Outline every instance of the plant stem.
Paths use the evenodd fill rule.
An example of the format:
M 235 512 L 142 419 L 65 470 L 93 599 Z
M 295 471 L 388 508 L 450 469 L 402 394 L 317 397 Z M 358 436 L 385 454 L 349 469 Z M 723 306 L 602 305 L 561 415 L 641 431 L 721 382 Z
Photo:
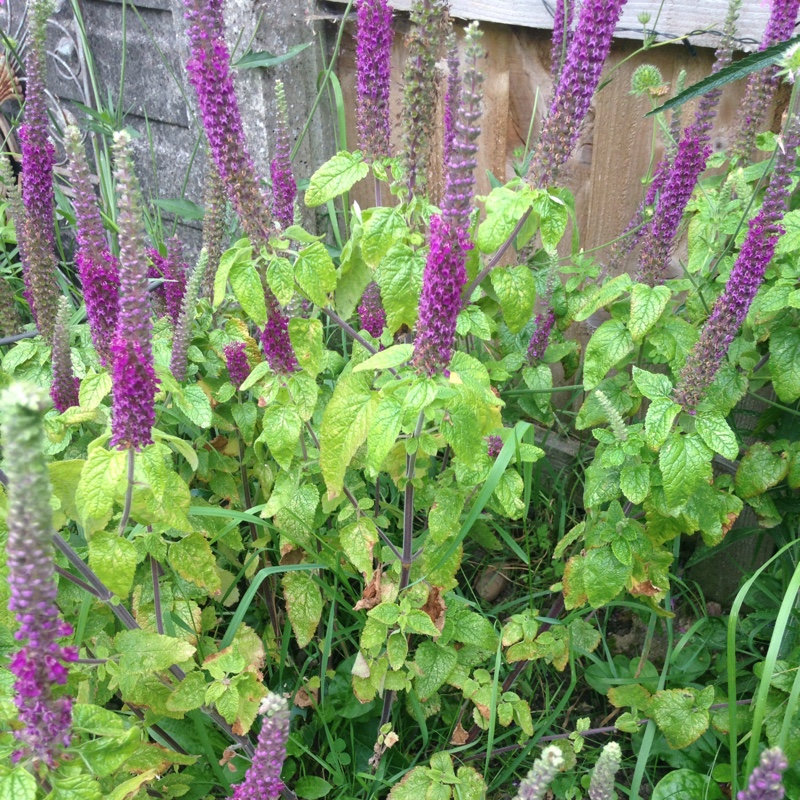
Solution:
M 154 606 L 157 632 L 161 635 L 164 635 L 163 614 L 162 610 L 160 586 L 159 580 L 160 572 L 160 565 L 151 554 L 150 560 L 154 601 Z
M 135 467 L 135 451 L 132 447 L 127 450 L 127 483 L 124 506 L 119 527 L 119 534 L 121 537 L 124 533 L 130 516 L 132 504 L 132 495 L 134 483 Z

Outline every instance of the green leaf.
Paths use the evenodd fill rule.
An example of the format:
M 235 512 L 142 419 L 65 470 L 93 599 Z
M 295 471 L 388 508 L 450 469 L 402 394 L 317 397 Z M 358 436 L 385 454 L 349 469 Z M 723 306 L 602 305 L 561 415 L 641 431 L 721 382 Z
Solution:
M 370 167 L 364 162 L 361 152 L 357 151 L 353 153 L 341 151 L 317 169 L 310 179 L 308 188 L 305 194 L 305 205 L 311 208 L 322 205 L 347 191 L 360 180 L 367 176 Z
M 121 672 L 130 673 L 141 673 L 165 670 L 175 664 L 180 664 L 191 658 L 195 652 L 195 647 L 185 641 L 167 636 L 138 629 L 118 633 L 115 638 L 115 645 L 120 656 L 119 667 Z
M 35 800 L 37 792 L 37 784 L 32 774 L 27 771 L 24 767 L 17 767 L 5 775 L 0 780 L 0 800 Z
M 364 223 L 361 244 L 361 251 L 364 259 L 368 265 L 374 269 L 394 244 L 403 240 L 408 233 L 408 228 L 402 216 L 395 207 L 379 207 L 371 210 L 368 217 Z
M 158 776 L 158 770 L 152 769 L 135 776 L 117 785 L 109 794 L 105 795 L 106 800 L 129 800 L 129 798 L 134 797 L 143 784 L 153 780 Z
M 494 499 L 504 515 L 510 519 L 520 519 L 526 509 L 523 501 L 524 483 L 520 475 L 513 468 L 505 471 L 498 482 L 493 494 Z
M 688 769 L 679 769 L 671 771 L 661 779 L 654 789 L 650 800 L 721 800 L 724 796 L 719 787 L 707 774 L 701 774 Z M 640 729 L 637 724 L 636 729 Z
M 207 686 L 205 677 L 202 671 L 194 671 L 187 674 L 183 681 L 177 684 L 167 700 L 167 705 L 170 710 L 181 713 L 185 713 L 200 707 L 204 704 Z
M 787 459 L 773 453 L 767 444 L 757 442 L 748 449 L 740 463 L 735 476 L 735 484 L 739 496 L 745 500 L 762 494 L 782 480 L 787 474 L 789 465 Z
M 317 800 L 328 795 L 333 787 L 332 784 L 320 777 L 307 775 L 300 778 L 293 784 L 294 793 L 303 800 Z
M 640 463 L 623 466 L 620 472 L 620 488 L 622 492 L 629 501 L 637 505 L 643 502 L 649 494 L 650 488 L 650 469 L 649 465 Z
M 80 407 L 87 410 L 97 408 L 105 397 L 110 393 L 112 386 L 112 382 L 110 374 L 106 371 L 99 373 L 91 373 L 84 378 L 81 382 L 79 393 L 79 397 Z
M 493 287 L 499 299 L 505 321 L 511 333 L 518 333 L 530 321 L 536 298 L 536 291 L 534 278 L 527 264 L 513 267 L 495 269 L 490 273 Z
M 651 699 L 648 711 L 665 737 L 670 747 L 674 749 L 682 749 L 692 744 L 707 730 L 710 720 L 708 708 L 697 704 L 697 692 L 692 689 L 670 689 L 657 692 Z
M 76 459 L 63 461 L 49 462 L 48 467 L 53 494 L 60 502 L 60 512 L 70 519 L 79 521 L 81 516 L 75 501 L 77 490 L 84 464 L 83 460 Z
M 293 406 L 283 406 L 275 404 L 267 407 L 264 414 L 262 438 L 266 441 L 272 456 L 283 469 L 289 469 L 299 442 L 300 434 L 303 427 L 302 420 Z
M 668 437 L 675 419 L 681 410 L 681 406 L 668 397 L 658 397 L 649 404 L 645 419 L 645 438 L 649 446 L 656 450 L 662 446 Z
M 533 209 L 539 216 L 539 231 L 543 246 L 548 252 L 553 253 L 564 235 L 569 217 L 568 208 L 564 202 L 552 194 L 542 193 L 535 198 Z
M 236 245 L 223 253 L 215 276 L 213 296 L 213 307 L 216 308 L 221 304 L 225 297 L 229 274 L 234 265 L 240 263 L 251 263 L 252 257 L 252 247 L 248 245 L 244 246 L 242 242 L 247 240 L 240 240 Z
M 367 265 L 361 252 L 360 243 L 360 231 L 356 221 L 353 225 L 353 231 L 350 238 L 344 245 L 340 258 L 340 272 L 335 293 L 335 308 L 338 314 L 344 319 L 350 319 L 366 287 L 373 279 L 373 272 Z
M 425 256 L 403 244 L 398 244 L 390 249 L 382 261 L 375 275 L 375 279 L 381 290 L 381 296 L 387 319 L 387 326 L 390 332 L 394 334 L 403 324 L 412 329 L 416 323 L 425 261 Z
M 104 777 L 117 771 L 133 754 L 139 747 L 141 739 L 141 733 L 135 728 L 130 728 L 121 736 L 114 739 L 102 738 L 96 738 L 80 746 L 80 752 L 92 773 L 100 777 Z
M 800 398 L 800 328 L 793 326 L 789 327 L 781 327 L 773 331 L 770 338 L 770 357 L 769 366 L 775 391 L 780 400 L 784 402 L 793 402 Z
M 193 471 L 197 471 L 199 464 L 198 456 L 190 443 L 184 440 L 154 428 L 152 432 L 154 439 L 164 441 L 173 447 L 184 457 Z
M 581 307 L 574 315 L 575 321 L 584 321 L 597 311 L 613 302 L 630 288 L 631 284 L 630 276 L 625 272 L 600 287 L 593 292 L 588 292 L 589 296 Z
M 373 572 L 373 549 L 378 540 L 378 534 L 374 523 L 366 517 L 360 517 L 357 521 L 348 525 L 339 531 L 339 537 L 340 543 L 345 554 L 354 566 L 363 573 L 366 581 L 371 580 Z
M 251 445 L 255 437 L 255 430 L 258 414 L 256 403 L 241 403 L 231 406 L 231 413 L 245 443 Z
M 202 428 L 210 428 L 212 423 L 212 412 L 211 403 L 207 395 L 199 385 L 194 384 L 182 388 L 181 392 L 176 392 L 173 396 L 175 404 L 193 423 Z
M 329 496 L 334 497 L 341 492 L 345 471 L 355 453 L 367 437 L 378 404 L 376 393 L 371 390 L 371 377 L 362 373 L 350 373 L 339 380 L 323 415 L 320 433 L 320 465 L 328 490 Z
M 386 643 L 387 655 L 389 662 L 390 668 L 394 670 L 400 670 L 405 664 L 408 653 L 408 641 L 405 635 L 398 631 L 394 631 L 389 637 Z
M 632 376 L 635 384 L 644 397 L 653 400 L 672 397 L 673 386 L 668 376 L 649 372 L 634 366 L 632 372 Z
M 707 446 L 727 459 L 734 461 L 738 458 L 739 450 L 739 445 L 734 433 L 721 413 L 713 411 L 702 411 L 697 414 L 695 421 L 695 429 Z
M 669 437 L 659 453 L 659 465 L 662 473 L 664 490 L 669 507 L 673 510 L 680 510 L 689 500 L 696 489 L 703 483 L 710 483 L 713 476 L 711 464 L 713 453 L 696 434 L 684 435 L 675 430 Z
M 322 323 L 317 319 L 307 319 L 300 317 L 295 317 L 289 321 L 289 335 L 292 346 L 300 366 L 312 376 L 316 376 L 322 368 L 323 352 L 323 332 Z
M 286 380 L 286 385 L 293 405 L 300 417 L 304 422 L 309 420 L 315 411 L 319 394 L 319 388 L 313 376 L 302 372 L 294 372 Z
M 285 258 L 277 257 L 270 262 L 267 271 L 267 283 L 281 305 L 285 306 L 290 302 L 294 295 L 295 291 L 295 286 L 294 269 L 290 261 Z
M 315 242 L 299 252 L 295 266 L 295 278 L 299 286 L 307 295 L 312 302 L 319 306 L 325 306 L 328 302 L 328 294 L 336 288 L 336 270 L 330 255 L 322 242 Z
M 733 81 L 738 80 L 766 67 L 777 63 L 788 50 L 800 41 L 800 37 L 796 37 L 758 52 L 753 53 L 734 63 L 703 79 L 664 103 L 659 107 L 647 112 L 646 116 L 654 115 L 678 106 Z
M 292 46 L 284 53 L 279 55 L 275 55 L 267 51 L 248 51 L 232 65 L 238 69 L 248 69 L 260 67 L 272 67 L 291 59 L 304 50 L 311 46 L 314 42 L 306 42 Z
M 638 343 L 642 341 L 644 337 L 654 326 L 665 309 L 671 298 L 671 291 L 668 287 L 661 285 L 653 287 L 636 283 L 631 290 L 631 308 L 628 326 L 634 342 Z
M 83 773 L 82 774 L 60 775 L 56 774 L 52 776 L 53 791 L 46 800 L 102 800 L 103 796 L 100 784 L 94 776 Z
M 368 430 L 368 450 L 367 463 L 372 472 L 377 473 L 381 468 L 388 455 L 395 443 L 400 432 L 403 416 L 403 403 L 396 395 L 382 395 Z
M 213 596 L 221 594 L 221 580 L 217 570 L 216 558 L 205 536 L 199 532 L 193 532 L 176 543 L 170 545 L 168 558 L 171 567 L 184 579 L 207 590 Z
M 107 450 L 100 444 L 94 443 L 89 446 L 88 458 L 83 467 L 75 498 L 76 506 L 84 521 L 91 519 L 101 520 L 112 512 L 116 484 L 125 472 L 127 457 L 126 452 L 115 450 Z
M 413 633 L 433 637 L 438 637 L 441 633 L 436 627 L 428 614 L 424 611 L 417 609 L 413 609 L 400 616 L 399 623 L 400 629 L 405 633 Z
M 282 581 L 284 596 L 286 603 L 288 616 L 294 632 L 298 647 L 305 648 L 313 638 L 322 615 L 323 603 L 319 588 L 307 572 L 292 572 L 284 575 Z
M 622 563 L 614 554 L 609 546 L 589 550 L 584 559 L 583 573 L 588 601 L 592 607 L 599 608 L 611 602 L 623 589 L 627 580 L 631 573 L 631 568 Z
M 203 220 L 205 213 L 204 209 L 197 204 L 185 198 L 172 199 L 165 198 L 161 199 L 154 199 L 152 203 L 169 214 L 188 220 L 199 221 Z
M 399 366 L 409 361 L 413 354 L 414 348 L 414 344 L 400 344 L 391 346 L 374 354 L 364 361 L 356 365 L 353 369 L 355 373 L 359 372 L 392 368 Z
M 267 320 L 267 314 L 264 291 L 258 272 L 252 261 L 235 260 L 230 269 L 229 278 L 233 291 L 245 314 L 257 325 L 262 328 Z
M 110 590 L 122 598 L 126 598 L 132 587 L 137 561 L 137 552 L 133 543 L 115 533 L 111 533 L 104 531 L 96 531 L 89 540 L 89 564 L 100 579 Z
M 447 680 L 457 663 L 458 659 L 456 651 L 451 647 L 428 641 L 422 641 L 417 648 L 415 656 L 415 663 L 419 671 L 414 683 L 419 698 L 424 701 L 432 696 Z
M 515 191 L 503 186 L 493 189 L 485 200 L 486 217 L 477 230 L 476 243 L 479 250 L 484 253 L 492 253 L 499 249 L 511 234 L 522 216 L 532 205 L 535 194 L 528 186 L 524 185 L 520 191 Z
M 458 532 L 461 523 L 460 519 L 466 499 L 463 493 L 450 487 L 442 487 L 437 490 L 428 517 L 429 530 L 432 541 L 437 545 L 441 545 L 451 536 Z
M 586 348 L 584 367 L 584 388 L 588 391 L 595 388 L 606 375 L 608 370 L 627 356 L 633 351 L 634 345 L 631 335 L 623 323 L 616 320 L 608 320 L 599 326 L 590 340 Z

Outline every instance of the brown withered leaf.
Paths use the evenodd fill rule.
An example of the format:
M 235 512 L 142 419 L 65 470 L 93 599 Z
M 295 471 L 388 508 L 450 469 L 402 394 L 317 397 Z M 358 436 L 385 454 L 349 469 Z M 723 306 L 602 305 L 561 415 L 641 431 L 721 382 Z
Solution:
M 228 438 L 222 434 L 218 435 L 208 442 L 206 449 L 212 448 L 220 452 L 224 450 L 228 443 Z
M 438 587 L 434 586 L 431 589 L 427 599 L 421 610 L 425 612 L 430 618 L 436 628 L 441 632 L 445 623 L 445 617 L 446 605 Z
M 663 591 L 663 590 L 653 585 L 651 581 L 647 580 L 639 583 L 634 583 L 630 590 L 630 593 L 635 596 L 647 596 L 652 597 L 657 595 Z
M 300 687 L 296 693 L 294 699 L 294 705 L 301 708 L 314 707 L 318 704 L 318 699 L 319 691 L 313 689 L 309 692 L 305 687 Z
M 380 565 L 375 571 L 370 582 L 365 585 L 362 597 L 354 606 L 354 610 L 364 610 L 368 611 L 380 604 L 382 600 L 381 595 L 381 583 L 382 571 Z
M 456 727 L 451 738 L 450 742 L 452 745 L 459 746 L 465 744 L 468 740 L 469 735 L 467 730 L 463 727 L 461 723 L 459 722 Z
M 280 565 L 284 566 L 297 564 L 301 563 L 305 554 L 303 550 L 298 548 L 294 548 L 291 544 L 287 543 L 281 548 L 281 554 Z

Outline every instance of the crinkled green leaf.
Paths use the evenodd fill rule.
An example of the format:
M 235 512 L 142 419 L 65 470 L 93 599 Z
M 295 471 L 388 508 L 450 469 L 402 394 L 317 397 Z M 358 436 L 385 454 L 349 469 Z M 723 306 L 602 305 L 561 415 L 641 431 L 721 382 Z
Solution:
M 312 376 L 316 376 L 322 368 L 323 352 L 323 334 L 322 323 L 317 319 L 307 319 L 300 317 L 295 317 L 289 321 L 289 334 L 291 343 L 299 364 L 305 370 Z
M 361 251 L 364 259 L 371 268 L 376 268 L 382 259 L 393 245 L 405 238 L 408 233 L 408 228 L 403 217 L 395 207 L 379 207 L 371 210 L 368 217 L 364 223 L 361 244 Z
M 378 370 L 392 368 L 399 366 L 410 360 L 414 350 L 414 344 L 401 344 L 391 346 L 374 354 L 364 361 L 360 363 L 353 368 L 353 372 L 359 372 L 371 370 Z
M 737 460 L 739 452 L 739 445 L 735 435 L 722 414 L 715 412 L 699 411 L 696 416 L 695 423 L 695 429 L 707 446 L 729 460 Z
M 169 547 L 169 562 L 172 568 L 183 578 L 205 589 L 212 595 L 219 595 L 221 591 L 221 580 L 217 570 L 216 559 L 207 539 L 199 532 L 193 532 Z
M 241 240 L 231 248 L 223 253 L 214 279 L 213 302 L 213 307 L 216 308 L 221 304 L 225 297 L 229 275 L 234 264 L 243 263 L 250 263 L 252 259 L 252 247 L 248 245 L 242 245 L 245 240 Z
M 634 345 L 631 335 L 623 323 L 616 320 L 608 320 L 599 326 L 590 340 L 586 348 L 584 367 L 584 387 L 587 391 L 595 388 L 606 375 L 609 369 L 620 362 L 633 351 Z
M 175 393 L 173 397 L 175 404 L 193 423 L 202 428 L 210 428 L 212 421 L 212 412 L 211 403 L 207 395 L 199 385 L 193 384 L 183 388 L 181 392 Z
M 724 796 L 718 785 L 706 774 L 702 774 L 689 769 L 677 769 L 671 771 L 661 779 L 654 789 L 651 800 L 722 800 Z
M 319 206 L 349 190 L 357 182 L 367 176 L 370 167 L 364 161 L 361 152 L 357 151 L 353 153 L 341 151 L 316 170 L 309 182 L 309 186 L 305 194 L 305 203 L 309 208 Z
M 440 645 L 434 642 L 424 641 L 416 648 L 415 662 L 420 673 L 415 679 L 415 687 L 420 700 L 426 700 L 444 684 L 456 665 L 458 659 L 456 651 L 452 647 Z
M 403 416 L 403 403 L 396 395 L 385 395 L 380 397 L 379 403 L 374 413 L 368 433 L 368 453 L 367 462 L 370 469 L 374 472 L 379 471 L 395 443 L 400 432 Z
M 670 398 L 673 390 L 673 385 L 668 376 L 656 373 L 652 373 L 634 366 L 632 372 L 632 376 L 636 386 L 643 396 L 651 400 L 666 398 Z
M 80 407 L 84 409 L 90 410 L 98 407 L 104 398 L 110 393 L 112 386 L 111 377 L 108 372 L 104 371 L 99 373 L 91 373 L 82 380 L 79 391 L 79 397 Z
M 17 767 L 0 778 L 0 800 L 36 800 L 37 786 L 36 781 L 32 774 L 23 767 Z
M 234 293 L 244 312 L 257 326 L 263 327 L 267 319 L 267 314 L 264 291 L 258 272 L 252 261 L 248 260 L 235 260 L 231 267 L 228 278 Z
M 770 356 L 769 367 L 775 391 L 781 401 L 793 403 L 800 397 L 800 329 L 796 326 L 788 326 L 779 328 L 773 331 L 770 337 Z
M 281 305 L 287 305 L 292 299 L 295 292 L 294 269 L 290 261 L 287 258 L 277 257 L 270 262 L 267 271 L 267 281 L 270 288 L 275 295 Z
M 424 254 L 413 250 L 405 244 L 396 244 L 387 252 L 375 274 L 375 279 L 380 288 L 382 300 L 387 320 L 387 329 L 394 334 L 403 324 L 412 329 L 416 323 L 425 261 Z
M 296 571 L 285 574 L 282 579 L 283 590 L 288 614 L 297 643 L 298 647 L 302 648 L 309 644 L 314 636 L 322 614 L 323 602 L 319 588 L 307 572 Z
M 119 666 L 121 673 L 141 673 L 166 670 L 172 665 L 184 662 L 191 658 L 195 652 L 195 647 L 183 640 L 138 629 L 118 633 L 115 638 L 115 645 L 120 655 Z
M 687 747 L 699 738 L 708 728 L 710 719 L 707 705 L 698 705 L 698 696 L 695 689 L 670 689 L 657 692 L 651 699 L 648 711 L 665 737 L 670 748 L 679 749 Z
M 588 291 L 584 303 L 574 315 L 575 321 L 584 321 L 597 311 L 613 302 L 628 290 L 631 285 L 630 275 L 623 273 L 599 287 L 594 291 Z
M 303 424 L 301 419 L 294 407 L 274 404 L 266 408 L 263 420 L 263 431 L 261 436 L 266 442 L 273 457 L 283 469 L 288 469 L 293 459 L 295 451 L 298 445 Z
M 328 795 L 333 788 L 332 784 L 320 777 L 307 775 L 300 778 L 293 784 L 294 793 L 303 800 L 317 800 Z
M 524 184 L 520 190 L 516 191 L 503 186 L 494 188 L 486 198 L 485 203 L 486 217 L 477 230 L 476 243 L 479 250 L 484 253 L 492 253 L 499 249 L 511 234 L 522 216 L 532 205 L 536 193 Z
M 530 321 L 536 298 L 535 280 L 527 264 L 513 267 L 497 268 L 490 273 L 493 287 L 500 302 L 505 322 L 512 333 L 518 333 Z
M 137 561 L 137 552 L 133 543 L 115 533 L 111 533 L 104 531 L 96 531 L 89 540 L 89 565 L 105 585 L 113 592 L 122 598 L 126 598 L 132 588 Z
M 650 468 L 648 464 L 638 463 L 623 466 L 620 472 L 620 489 L 627 499 L 632 503 L 637 505 L 643 502 L 649 494 L 650 486 Z
M 299 252 L 295 267 L 295 278 L 299 286 L 307 295 L 312 302 L 319 306 L 325 306 L 328 302 L 328 295 L 336 288 L 336 273 L 334 264 L 323 242 L 315 242 Z
M 355 567 L 364 574 L 364 578 L 368 581 L 372 578 L 373 570 L 373 549 L 378 540 L 378 534 L 374 523 L 369 518 L 359 517 L 357 521 L 346 526 L 339 531 L 339 539 L 344 553 Z
M 655 450 L 659 449 L 667 439 L 671 430 L 675 419 L 681 410 L 681 406 L 668 397 L 656 397 L 649 405 L 645 418 L 645 438 L 648 445 Z
M 440 545 L 460 529 L 460 519 L 466 499 L 463 493 L 454 488 L 442 487 L 437 490 L 428 517 L 429 532 L 432 540 L 435 544 Z
M 669 437 L 659 453 L 659 464 L 663 479 L 663 486 L 667 502 L 671 509 L 677 510 L 685 506 L 698 486 L 704 483 L 710 483 L 713 475 L 711 464 L 713 453 L 696 434 L 683 435 L 675 430 Z
M 788 471 L 788 460 L 784 457 L 774 454 L 766 443 L 757 442 L 748 449 L 740 463 L 735 476 L 735 482 L 738 493 L 744 499 L 752 498 L 765 492 L 784 478 Z
M 631 572 L 631 568 L 622 563 L 614 554 L 609 546 L 588 550 L 584 559 L 584 578 L 588 602 L 595 608 L 599 608 L 611 602 L 622 590 Z
M 75 498 L 77 508 L 84 520 L 92 518 L 101 519 L 109 515 L 113 507 L 116 484 L 126 471 L 127 453 L 119 450 L 107 450 L 101 445 L 90 445 L 87 459 L 82 470 Z
M 631 290 L 631 309 L 628 327 L 635 343 L 639 343 L 654 326 L 665 309 L 671 298 L 671 292 L 669 288 L 663 285 L 653 287 L 636 283 Z

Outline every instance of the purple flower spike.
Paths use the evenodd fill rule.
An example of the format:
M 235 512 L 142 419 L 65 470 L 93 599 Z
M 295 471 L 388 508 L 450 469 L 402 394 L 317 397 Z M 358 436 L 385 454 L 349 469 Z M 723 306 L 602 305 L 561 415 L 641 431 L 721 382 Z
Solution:
M 137 450 L 152 443 L 151 429 L 155 423 L 155 409 L 154 400 L 157 384 L 154 371 L 151 339 L 152 327 L 147 287 L 147 262 L 145 256 L 145 236 L 140 207 L 141 201 L 138 182 L 134 174 L 130 152 L 130 135 L 123 131 L 114 135 L 115 176 L 117 185 L 119 214 L 118 219 L 121 257 L 120 276 L 120 300 L 117 330 L 111 348 L 113 371 L 112 434 L 111 445 L 120 449 L 133 448 Z
M 498 435 L 491 435 L 484 438 L 487 440 L 488 456 L 493 459 L 496 459 L 503 447 L 503 439 Z
M 481 76 L 477 62 L 485 55 L 480 42 L 481 33 L 476 22 L 467 27 L 467 64 L 461 89 L 461 103 L 456 121 L 451 156 L 447 165 L 444 196 L 441 204 L 442 214 L 431 218 L 429 242 L 430 247 L 424 271 L 413 363 L 422 371 L 432 374 L 449 363 L 456 335 L 456 320 L 461 307 L 461 292 L 466 281 L 466 254 L 472 246 L 469 236 L 469 224 L 473 197 L 477 147 L 476 140 L 480 132 L 478 124 L 481 112 Z
M 269 239 L 274 226 L 266 199 L 260 190 L 258 177 L 246 146 L 241 116 L 230 68 L 230 55 L 224 40 L 224 23 L 221 0 L 184 0 L 190 45 L 190 57 L 186 67 L 190 80 L 196 91 L 201 114 L 212 156 L 227 194 L 238 215 L 243 228 L 257 252 Z M 267 325 L 270 341 L 267 357 L 271 367 L 277 372 L 291 371 L 297 366 L 288 336 L 288 323 L 278 302 L 271 290 L 265 285 L 265 295 L 269 321 Z
M 276 83 L 276 99 L 278 110 L 276 133 L 275 155 L 271 162 L 270 167 L 273 195 L 272 212 L 275 219 L 283 230 L 291 226 L 294 222 L 294 205 L 297 193 L 297 188 L 292 168 L 291 154 L 292 149 L 289 137 L 288 124 L 288 111 L 283 82 L 279 80 Z
M 359 305 L 358 310 L 362 328 L 375 338 L 380 338 L 386 323 L 386 315 L 382 304 L 382 300 L 379 286 L 375 282 L 371 282 L 366 288 L 362 296 L 361 304 Z
M 615 777 L 620 767 L 622 754 L 619 745 L 615 742 L 610 742 L 604 746 L 592 772 L 589 794 L 590 800 L 616 800 L 617 796 L 615 789 Z
M 71 308 L 69 302 L 66 297 L 60 297 L 59 306 L 53 335 L 52 354 L 52 382 L 50 395 L 56 409 L 62 413 L 72 406 L 77 406 L 79 402 L 78 390 L 80 382 L 75 378 L 71 357 L 69 324 Z
M 784 800 L 785 790 L 782 781 L 782 774 L 788 767 L 788 762 L 779 746 L 762 751 L 759 765 L 751 773 L 747 788 L 738 792 L 736 800 Z
M 55 274 L 53 169 L 55 156 L 55 150 L 48 136 L 48 122 L 46 100 L 45 38 L 47 20 L 51 10 L 49 0 L 37 0 L 31 4 L 33 16 L 29 46 L 25 61 L 27 77 L 24 122 L 18 130 L 22 157 L 21 196 L 24 209 L 23 223 L 18 229 L 27 299 L 40 334 L 48 341 L 52 341 L 59 294 Z
M 547 118 L 544 124 L 536 154 L 532 163 L 532 170 L 540 186 L 551 185 L 560 169 L 569 157 L 576 143 L 581 125 L 590 107 L 591 101 L 598 85 L 604 63 L 610 51 L 614 30 L 626 0 L 585 0 L 581 8 L 580 14 Z
M 241 342 L 235 342 L 225 346 L 224 351 L 223 350 L 230 379 L 232 385 L 238 390 L 250 374 L 251 370 L 250 364 L 247 356 L 245 343 Z
M 701 332 L 700 337 L 688 357 L 674 392 L 675 400 L 686 408 L 694 408 L 710 385 L 733 339 L 746 317 L 751 304 L 763 280 L 766 269 L 772 259 L 779 236 L 784 232 L 780 224 L 785 213 L 791 181 L 800 142 L 800 116 L 796 115 L 787 124 L 782 143 L 777 152 L 769 183 L 760 212 L 749 222 L 748 231 L 724 290 L 717 300 Z
M 756 134 L 765 117 L 779 83 L 779 66 L 769 66 L 751 74 L 747 83 L 744 97 L 741 103 L 743 119 L 732 149 L 732 156 L 747 160 L 755 144 Z M 772 9 L 760 47 L 762 51 L 793 36 L 800 5 L 800 0 L 772 0 Z
M 50 404 L 43 391 L 31 384 L 19 383 L 6 390 L 1 399 L 2 440 L 8 477 L 8 536 L 6 546 L 8 577 L 10 592 L 9 609 L 15 613 L 19 626 L 14 638 L 24 644 L 11 660 L 10 668 L 16 678 L 15 695 L 21 727 L 14 732 L 20 746 L 12 759 L 31 758 L 53 768 L 61 748 L 69 746 L 72 703 L 70 696 L 61 694 L 57 687 L 65 685 L 68 674 L 65 664 L 76 660 L 77 652 L 72 648 L 62 647 L 57 640 L 72 633 L 71 627 L 63 622 L 56 604 L 57 588 L 54 576 L 52 511 L 50 505 L 51 488 L 48 469 L 43 453 L 43 417 Z
M 684 132 L 672 165 L 661 188 L 652 223 L 645 234 L 636 279 L 653 285 L 662 283 L 666 276 L 674 240 L 686 207 L 711 152 L 710 142 L 712 126 L 722 90 L 717 88 L 707 93 L 700 99 L 694 121 Z M 722 43 L 717 51 L 713 70 L 714 74 L 731 62 L 732 40 L 741 0 L 735 0 L 730 4 L 725 26 L 725 33 Z
M 536 365 L 541 361 L 547 348 L 552 330 L 555 320 L 555 314 L 552 308 L 547 308 L 545 312 L 538 314 L 535 320 L 535 330 L 531 337 L 528 348 L 527 355 L 529 363 Z
M 198 298 L 207 267 L 208 257 L 207 252 L 203 248 L 188 280 L 182 300 L 180 315 L 174 330 L 170 368 L 174 377 L 179 381 L 185 381 L 188 363 L 188 350 L 191 343 L 193 325 Z
M 443 164 L 447 165 L 450 161 L 456 136 L 455 126 L 461 99 L 461 83 L 456 35 L 452 33 L 448 36 L 447 47 L 447 55 L 448 73 L 444 109 L 443 160 Z
M 556 0 L 553 24 L 553 32 L 551 48 L 551 74 L 554 82 L 558 82 L 565 57 L 572 38 L 572 25 L 575 7 L 577 0 Z
M 110 346 L 116 327 L 119 299 L 119 266 L 109 249 L 91 182 L 80 134 L 76 127 L 70 126 L 66 129 L 65 142 L 69 160 L 69 169 L 73 195 L 73 204 L 76 220 L 76 236 L 78 247 L 75 262 L 83 289 L 84 299 L 93 343 L 103 365 L 110 364 Z
M 226 204 L 225 189 L 221 181 L 212 157 L 206 157 L 206 172 L 204 193 L 205 209 L 203 224 L 202 244 L 208 254 L 208 261 L 202 293 L 205 297 L 212 298 L 214 281 L 221 257 L 226 247 Z
M 390 127 L 389 108 L 391 47 L 393 38 L 391 9 L 385 0 L 357 0 L 357 50 L 356 54 L 357 74 L 357 111 L 359 146 L 370 158 L 377 159 L 390 156 Z
M 271 693 L 262 702 L 260 711 L 263 716 L 256 749 L 252 762 L 243 781 L 234 787 L 233 800 L 277 800 L 284 786 L 280 776 L 283 764 L 286 757 L 286 745 L 288 740 L 290 723 L 290 714 L 287 702 L 282 696 Z

